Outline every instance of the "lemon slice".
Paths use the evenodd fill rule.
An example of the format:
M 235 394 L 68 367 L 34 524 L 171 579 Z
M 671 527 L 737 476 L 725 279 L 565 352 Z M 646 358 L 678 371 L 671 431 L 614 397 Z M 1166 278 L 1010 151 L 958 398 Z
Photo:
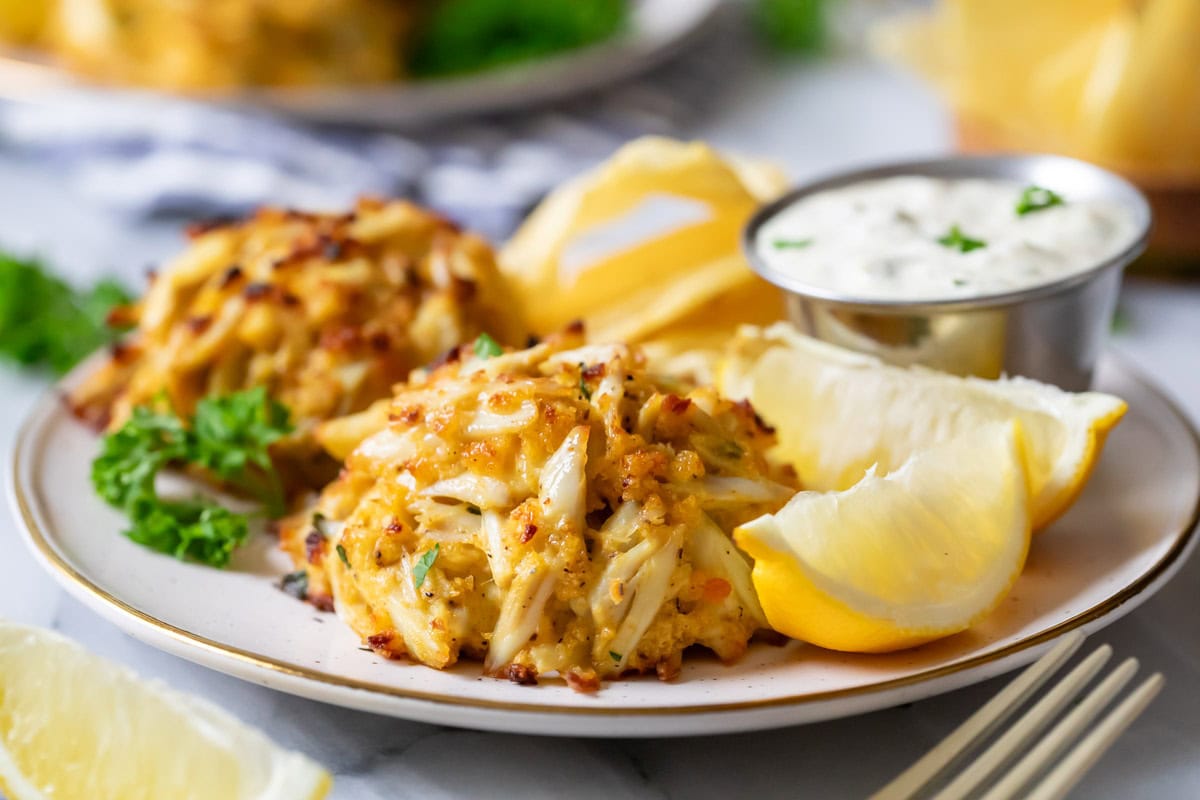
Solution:
M 753 582 L 770 625 L 780 633 L 830 649 L 855 652 L 885 652 L 910 647 L 964 630 L 1001 602 L 1022 570 L 1030 541 L 1027 486 L 1018 424 L 992 424 L 919 453 L 884 478 L 871 472 L 846 492 L 801 492 L 776 514 L 763 516 L 735 530 L 735 542 L 754 559 Z
M 40 629 L 0 621 L 0 793 L 12 800 L 131 800 L 165 798 L 184 800 L 315 800 L 328 794 L 331 776 L 305 756 L 279 748 L 262 735 L 211 704 L 146 681 L 127 670 L 90 653 L 67 639 Z
M 775 456 L 794 465 L 805 488 L 824 490 L 849 488 L 873 466 L 884 475 L 927 446 L 952 439 L 988 423 L 1019 420 L 1026 442 L 1034 529 L 1043 528 L 1067 509 L 1084 486 L 1098 460 L 1107 434 L 1125 414 L 1126 404 L 1115 396 L 1093 392 L 1074 394 L 1024 378 L 993 380 L 959 377 L 920 368 L 901 368 L 806 337 L 785 323 L 766 328 L 741 328 L 719 373 L 721 392 L 735 399 L 746 398 L 779 435 Z

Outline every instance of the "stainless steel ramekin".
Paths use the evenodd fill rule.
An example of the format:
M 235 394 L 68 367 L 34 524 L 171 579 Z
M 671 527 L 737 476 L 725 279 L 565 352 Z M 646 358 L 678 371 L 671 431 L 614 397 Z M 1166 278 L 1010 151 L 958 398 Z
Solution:
M 1129 182 L 1102 168 L 1074 159 L 1048 155 L 961 156 L 900 163 L 843 173 L 800 187 L 759 210 L 743 230 L 743 248 L 754 271 L 786 292 L 790 320 L 810 336 L 903 365 L 917 363 L 950 372 L 993 378 L 1003 374 L 1027 376 L 1071 390 L 1085 390 L 1090 384 L 1093 370 L 1109 332 L 1124 267 L 1145 249 L 1151 226 L 1151 212 L 1145 196 Z M 807 195 L 861 181 L 903 175 L 917 175 L 941 178 L 996 178 L 1049 187 L 1069 200 L 1107 200 L 1124 204 L 1134 216 L 1139 233 L 1124 250 L 1084 272 L 1024 290 L 967 299 L 926 302 L 869 300 L 810 286 L 790 275 L 773 270 L 755 253 L 755 239 L 762 224 L 785 207 Z

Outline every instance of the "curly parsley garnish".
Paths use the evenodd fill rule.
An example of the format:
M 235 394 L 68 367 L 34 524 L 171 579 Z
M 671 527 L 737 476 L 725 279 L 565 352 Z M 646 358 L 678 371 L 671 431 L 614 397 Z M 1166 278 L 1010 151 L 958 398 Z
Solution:
M 1056 206 L 1060 206 L 1065 204 L 1064 198 L 1051 190 L 1031 184 L 1029 187 L 1025 188 L 1019 198 L 1016 208 L 1016 213 L 1021 216 Z
M 486 359 L 504 354 L 503 348 L 488 334 L 485 332 L 479 335 L 474 342 L 473 350 L 478 357 Z
M 987 246 L 985 241 L 972 238 L 964 234 L 958 225 L 953 225 L 947 234 L 937 240 L 939 244 L 951 249 L 956 249 L 963 253 L 967 253 Z
M 440 552 L 440 543 L 436 543 L 434 547 L 421 555 L 414 565 L 413 570 L 413 575 L 414 587 L 419 590 L 425 581 L 429 571 L 435 562 Z
M 131 540 L 155 550 L 218 567 L 227 566 L 232 552 L 248 538 L 248 519 L 204 497 L 181 501 L 159 498 L 155 484 L 158 473 L 166 466 L 196 465 L 202 467 L 220 481 L 261 501 L 268 516 L 281 516 L 285 509 L 281 483 L 269 457 L 268 447 L 291 430 L 287 409 L 268 397 L 261 387 L 231 395 L 201 401 L 193 418 L 186 421 L 175 414 L 138 407 L 120 429 L 104 437 L 101 453 L 93 462 L 91 476 L 96 492 L 109 504 L 126 512 L 132 526 L 124 532 Z
M 205 398 L 199 402 L 190 430 L 192 444 L 187 460 L 208 470 L 223 482 L 229 483 L 258 500 L 264 505 L 267 514 L 272 517 L 280 517 L 286 511 L 283 487 L 270 459 L 269 446 L 292 430 L 287 408 L 268 397 L 263 386 L 218 398 Z
M 63 374 L 96 349 L 114 341 L 120 331 L 108 323 L 110 310 L 130 302 L 130 296 L 120 284 L 111 280 L 102 280 L 86 291 L 77 290 L 53 275 L 39 261 L 19 259 L 0 253 L 0 355 L 23 366 L 48 368 L 56 374 Z

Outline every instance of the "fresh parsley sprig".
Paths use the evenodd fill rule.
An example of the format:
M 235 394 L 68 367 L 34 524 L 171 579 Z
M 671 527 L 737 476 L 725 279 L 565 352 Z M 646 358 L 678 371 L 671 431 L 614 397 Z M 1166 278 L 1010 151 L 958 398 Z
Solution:
M 292 430 L 287 408 L 268 397 L 263 386 L 224 397 L 210 397 L 199 401 L 191 429 L 192 447 L 187 460 L 208 470 L 220 480 L 250 495 L 262 503 L 268 516 L 281 517 L 286 510 L 283 487 L 269 455 L 270 446 Z
M 133 541 L 157 551 L 170 554 L 181 560 L 191 560 L 217 567 L 227 566 L 233 552 L 248 538 L 248 518 L 244 515 L 235 513 L 212 501 L 200 498 L 188 501 L 166 501 L 156 498 L 127 510 L 131 517 L 132 527 L 124 533 Z
M 92 482 L 99 496 L 128 515 L 132 526 L 124 533 L 134 541 L 158 551 L 218 567 L 227 565 L 232 553 L 248 536 L 248 519 L 208 499 L 168 500 L 159 497 L 154 481 L 164 467 L 189 464 L 208 470 L 218 480 L 261 501 L 268 516 L 280 516 L 285 511 L 282 484 L 269 456 L 269 446 L 292 430 L 287 409 L 268 397 L 262 386 L 242 392 L 201 401 L 192 419 L 186 421 L 173 413 L 138 407 L 122 427 L 104 438 L 101 453 L 92 464 Z
M 40 261 L 17 258 L 0 253 L 0 356 L 24 366 L 49 368 L 54 374 L 63 374 L 96 349 L 113 341 L 120 331 L 108 325 L 109 312 L 115 307 L 129 303 L 131 298 L 120 283 L 104 279 L 84 292 L 75 289 L 54 275 Z

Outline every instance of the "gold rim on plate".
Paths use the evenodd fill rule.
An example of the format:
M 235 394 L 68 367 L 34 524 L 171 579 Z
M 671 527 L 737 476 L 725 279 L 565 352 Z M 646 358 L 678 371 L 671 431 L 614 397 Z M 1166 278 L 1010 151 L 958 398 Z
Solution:
M 48 412 L 36 410 L 19 430 L 11 462 L 11 493 L 32 547 L 65 588 L 72 589 L 81 597 L 90 595 L 137 622 L 147 630 L 163 634 L 180 643 L 228 659 L 284 675 L 321 684 L 439 705 L 558 716 L 645 716 L 662 717 L 694 715 L 808 705 L 833 700 L 879 694 L 933 680 L 999 661 L 1044 643 L 1103 616 L 1141 594 L 1181 562 L 1181 557 L 1193 545 L 1200 520 L 1200 480 L 1189 521 L 1175 535 L 1175 540 L 1166 554 L 1138 579 L 1104 601 L 1052 627 L 994 651 L 899 678 L 863 686 L 777 698 L 702 705 L 659 707 L 634 706 L 583 708 L 465 698 L 443 693 L 422 691 L 352 679 L 279 660 L 227 645 L 171 625 L 120 600 L 79 573 L 52 545 L 41 528 L 17 473 L 27 447 L 33 426 L 29 423 Z M 1200 435 L 1177 403 L 1141 372 L 1123 360 L 1114 358 L 1120 368 L 1168 408 L 1190 435 L 1191 446 L 1200 461 Z M 62 390 L 55 388 L 34 408 L 43 409 L 42 403 L 59 404 Z

